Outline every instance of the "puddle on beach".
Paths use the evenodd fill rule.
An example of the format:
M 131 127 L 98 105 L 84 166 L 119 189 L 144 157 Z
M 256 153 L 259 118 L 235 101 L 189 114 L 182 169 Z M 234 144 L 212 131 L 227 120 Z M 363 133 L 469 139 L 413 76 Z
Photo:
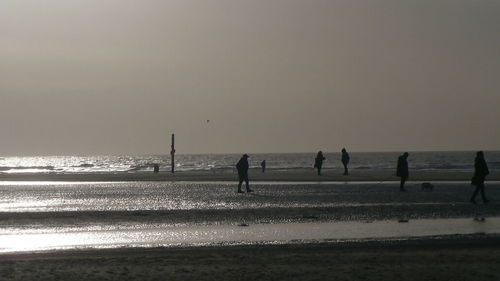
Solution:
M 346 222 L 316 223 L 258 224 L 195 226 L 184 226 L 180 227 L 166 226 L 155 227 L 142 225 L 134 229 L 120 230 L 98 230 L 92 229 L 75 231 L 71 229 L 44 229 L 37 233 L 20 231 L 0 235 L 0 253 L 6 253 L 57 250 L 66 249 L 140 247 L 179 246 L 222 244 L 274 243 L 285 243 L 293 241 L 305 241 L 374 239 L 409 238 L 446 235 L 482 233 L 487 234 L 500 234 L 500 217 L 488 218 L 484 221 L 475 221 L 471 219 L 428 219 L 404 221 Z

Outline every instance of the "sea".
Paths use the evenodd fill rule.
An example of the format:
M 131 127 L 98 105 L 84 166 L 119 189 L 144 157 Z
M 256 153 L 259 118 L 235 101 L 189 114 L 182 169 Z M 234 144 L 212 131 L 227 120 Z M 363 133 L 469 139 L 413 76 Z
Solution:
M 0 173 L 59 173 L 63 174 L 74 173 L 106 173 L 125 172 L 132 173 L 150 171 L 155 164 L 160 165 L 160 170 L 170 170 L 171 160 L 169 155 L 148 155 L 144 156 L 122 155 L 114 155 L 112 156 L 47 156 L 25 157 L 0 157 Z M 409 167 L 413 170 L 473 171 L 475 151 L 434 151 L 432 152 L 410 152 L 409 161 Z M 228 170 L 233 169 L 242 154 L 180 154 L 175 156 L 175 170 L 180 171 L 207 171 Z M 286 170 L 309 168 L 313 167 L 316 153 L 250 153 L 249 163 L 251 168 L 259 168 L 262 160 L 266 160 L 267 169 Z M 400 152 L 353 152 L 349 154 L 351 159 L 349 166 L 351 170 L 371 170 L 380 171 L 394 169 Z M 326 152 L 323 169 L 341 169 L 340 153 Z M 490 170 L 500 169 L 500 151 L 486 151 L 485 156 Z

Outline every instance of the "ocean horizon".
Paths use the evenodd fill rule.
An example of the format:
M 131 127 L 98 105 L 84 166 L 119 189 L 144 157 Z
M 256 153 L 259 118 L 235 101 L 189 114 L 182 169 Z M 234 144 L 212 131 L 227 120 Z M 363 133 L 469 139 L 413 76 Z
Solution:
M 126 172 L 130 173 L 151 171 L 154 165 L 159 165 L 161 171 L 169 171 L 171 167 L 171 160 L 170 155 L 110 155 L 108 156 L 24 156 L 18 157 L 12 156 L 0 157 L 0 174 L 29 173 L 51 173 L 55 174 L 80 173 L 107 173 Z M 412 170 L 433 171 L 473 171 L 475 151 L 442 151 L 414 152 L 410 151 L 409 166 Z M 242 154 L 232 153 L 228 154 L 181 154 L 175 155 L 175 171 L 205 171 L 232 170 Z M 266 160 L 267 170 L 287 170 L 313 168 L 315 153 L 311 153 L 250 153 L 249 163 L 251 168 L 259 168 L 262 160 Z M 350 152 L 351 160 L 348 167 L 352 170 L 367 170 L 382 171 L 391 170 L 395 168 L 397 158 L 402 152 Z M 324 152 L 326 159 L 323 166 L 324 169 L 341 169 L 342 165 L 340 160 L 341 156 L 339 152 Z M 500 151 L 485 151 L 486 160 L 491 170 L 500 169 Z

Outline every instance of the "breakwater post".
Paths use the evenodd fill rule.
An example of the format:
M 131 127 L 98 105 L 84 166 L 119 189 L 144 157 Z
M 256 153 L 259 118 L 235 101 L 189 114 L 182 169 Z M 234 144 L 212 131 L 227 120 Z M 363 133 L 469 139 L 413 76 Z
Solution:
M 174 173 L 174 166 L 175 160 L 174 162 L 175 146 L 175 136 L 173 133 L 171 136 L 171 153 L 170 151 L 171 157 L 171 173 Z

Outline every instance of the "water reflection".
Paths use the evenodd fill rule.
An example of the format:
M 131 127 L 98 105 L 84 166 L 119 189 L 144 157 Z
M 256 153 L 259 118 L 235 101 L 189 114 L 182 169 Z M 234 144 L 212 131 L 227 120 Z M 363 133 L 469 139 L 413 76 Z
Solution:
M 322 223 L 257 224 L 244 227 L 233 225 L 187 226 L 176 227 L 168 226 L 137 225 L 131 228 L 110 230 L 105 228 L 99 230 L 94 227 L 87 229 L 71 229 L 51 228 L 43 229 L 36 233 L 19 231 L 0 234 L 0 253 L 14 252 L 37 251 L 67 249 L 92 248 L 141 247 L 212 244 L 231 243 L 284 243 L 297 240 L 304 241 L 359 239 L 380 239 L 480 233 L 500 233 L 500 218 L 488 218 L 483 223 L 467 219 L 413 220 L 407 223 L 400 223 L 396 221 L 356 222 Z

